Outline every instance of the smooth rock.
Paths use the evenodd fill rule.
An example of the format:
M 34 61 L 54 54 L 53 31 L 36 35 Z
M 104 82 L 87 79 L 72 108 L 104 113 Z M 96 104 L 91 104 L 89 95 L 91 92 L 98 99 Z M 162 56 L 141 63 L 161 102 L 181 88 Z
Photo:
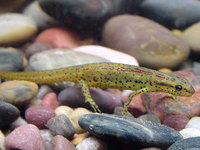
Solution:
M 194 137 L 199 137 L 200 135 L 200 130 L 195 128 L 186 128 L 179 131 L 179 132 L 183 137 L 184 139 Z
M 107 150 L 108 148 L 106 144 L 106 143 L 99 139 L 95 137 L 89 137 L 87 138 L 77 145 L 76 148 L 78 150 Z
M 89 63 L 108 62 L 105 59 L 91 55 L 79 52 L 77 52 L 65 49 L 53 49 L 51 50 L 42 52 L 34 54 L 30 59 L 29 62 L 31 67 L 34 71 L 38 71 L 55 69 L 67 67 L 75 65 L 87 64 Z M 78 60 L 80 61 L 77 61 Z
M 6 150 L 5 145 L 5 136 L 0 129 L 0 150 Z
M 186 128 L 195 128 L 200 130 L 200 117 L 194 116 L 196 117 L 192 117 L 187 123 L 185 127 Z
M 68 30 L 70 29 L 62 28 L 55 27 L 53 28 L 49 28 L 41 32 L 37 37 L 35 41 L 35 42 L 39 42 L 47 44 L 54 48 L 64 48 L 69 49 L 74 48 L 78 46 L 79 46 L 79 38 L 78 34 L 74 33 L 75 32 Z M 53 35 L 55 36 L 52 36 Z
M 76 150 L 76 148 L 72 145 L 73 144 L 69 142 L 71 141 L 69 141 L 64 137 L 60 135 L 58 135 L 54 137 L 51 143 L 51 150 Z
M 28 125 L 24 125 L 17 128 L 9 134 L 6 138 L 6 150 L 11 150 L 15 149 L 24 150 L 45 150 L 45 147 L 40 134 L 39 129 L 35 126 L 31 124 L 26 124 Z
M 87 132 L 84 133 L 76 135 L 74 135 L 74 137 L 71 141 L 71 142 L 75 147 L 77 145 L 85 139 L 89 137 L 89 133 Z
M 12 48 L 5 48 L 1 47 L 0 50 L 0 70 L 3 71 L 18 71 L 22 69 L 23 67 L 24 61 L 23 63 L 23 58 L 24 56 L 22 52 L 16 49 Z
M 144 0 L 140 6 L 140 14 L 157 22 L 172 29 L 182 29 L 200 20 L 200 4 L 199 0 L 167 0 L 169 1 L 161 0 Z
M 104 91 L 93 88 L 90 88 L 89 87 L 91 96 L 98 106 L 101 111 L 109 113 L 113 113 L 115 107 L 120 106 L 122 106 L 121 99 L 118 97 L 114 95 Z M 80 87 L 70 87 L 66 89 L 65 89 L 58 94 L 58 100 L 60 105 L 66 105 L 72 107 L 85 107 L 91 110 L 93 110 L 89 103 L 85 103 L 85 99 L 83 95 Z M 77 96 L 74 96 L 75 95 Z
M 104 29 L 102 34 L 103 40 L 107 46 L 112 48 L 129 54 L 133 56 L 138 60 L 140 65 L 147 67 L 158 69 L 164 67 L 171 68 L 175 67 L 179 65 L 186 60 L 189 55 L 189 49 L 188 45 L 183 42 L 180 38 L 171 33 L 171 31 L 164 27 L 148 19 L 139 16 L 131 15 L 119 15 L 112 18 L 108 20 L 104 26 Z
M 172 115 L 181 115 L 185 116 L 189 118 L 199 115 L 200 111 L 200 106 L 199 108 L 200 103 L 199 99 L 200 91 L 200 77 L 199 77 L 195 75 L 194 74 L 191 69 L 186 69 L 188 70 L 184 70 L 175 72 L 175 74 L 183 74 L 180 76 L 182 76 L 188 79 L 189 82 L 191 83 L 195 90 L 195 93 L 191 96 L 190 97 L 178 96 L 176 97 L 180 100 L 177 101 L 173 100 L 167 93 L 161 92 L 155 92 L 143 94 L 141 96 L 144 105 L 148 113 L 154 114 L 159 117 L 160 120 L 163 121 Z
M 16 81 L 8 81 L 1 84 L 0 85 L 0 100 L 10 103 L 14 105 L 23 105 L 28 103 L 37 93 L 38 89 L 38 85 L 32 82 L 26 81 L 20 81 L 14 80 Z
M 136 119 L 140 119 L 146 121 L 150 121 L 156 123 L 161 123 L 161 122 L 157 116 L 153 114 L 146 114 L 142 115 Z
M 51 49 L 53 48 L 49 45 L 44 43 L 37 42 L 35 42 L 29 45 L 25 48 L 25 55 L 28 59 L 29 58 L 33 55 L 38 52 L 46 51 L 47 50 Z
M 31 38 L 37 31 L 37 26 L 34 21 L 30 18 L 24 15 L 17 13 L 7 13 L 5 14 L 1 14 L 0 17 L 0 45 L 4 45 L 13 44 L 24 42 Z
M 137 60 L 132 56 L 125 53 L 121 52 L 118 51 L 107 47 L 96 45 L 87 45 L 83 46 L 80 46 L 76 48 L 73 49 L 73 51 L 76 51 L 89 54 L 91 55 L 95 55 L 96 56 L 105 58 L 105 59 L 110 61 L 111 62 L 116 63 L 120 63 L 133 65 L 137 66 L 139 65 Z M 105 55 L 102 55 L 103 54 Z
M 44 98 L 46 94 L 53 92 L 53 90 L 47 85 L 41 85 L 36 96 L 36 98 L 41 99 L 43 99 Z
M 28 124 L 27 123 L 24 119 L 24 117 L 23 119 L 20 115 L 15 121 L 10 124 L 10 129 L 12 130 L 20 126 Z
M 51 148 L 51 142 L 53 139 L 53 137 L 51 133 L 48 129 L 42 129 L 41 131 L 40 129 L 40 134 L 44 143 L 45 147 L 45 150 L 50 150 Z
M 38 1 L 34 1 L 27 6 L 26 7 L 23 11 L 23 14 L 33 19 L 36 23 L 38 27 L 38 28 L 43 29 L 54 26 L 58 26 L 60 23 L 56 20 L 52 18 L 52 17 L 48 15 L 43 11 L 39 5 Z
M 117 106 L 116 108 L 115 106 L 114 113 L 113 114 L 121 116 L 124 116 L 123 111 L 123 107 Z M 134 117 L 131 113 L 127 112 L 126 116 L 129 117 Z
M 58 101 L 56 95 L 56 93 L 52 92 L 47 94 L 46 94 L 42 101 L 41 106 L 46 106 L 53 109 L 54 111 L 58 106 Z
M 49 120 L 48 121 L 46 125 L 51 132 L 53 136 L 60 135 L 64 136 L 65 137 L 70 140 L 72 139 L 75 132 L 74 129 L 73 125 L 69 119 L 66 115 L 60 115 L 55 117 L 54 117 Z
M 78 121 L 80 117 L 86 114 L 88 114 L 92 113 L 92 112 L 84 108 L 76 108 L 70 115 L 69 117 L 74 127 L 75 131 L 75 133 L 79 134 L 85 132 L 85 130 L 79 126 L 79 125 Z
M 12 123 L 14 121 L 19 117 L 20 113 L 19 109 L 13 105 L 2 101 L 0 101 L 0 128 L 5 127 Z
M 196 23 L 189 27 L 184 30 L 182 36 L 183 40 L 189 45 L 192 51 L 196 53 L 200 53 L 200 39 L 198 38 L 200 33 L 200 22 L 196 22 L 198 23 Z M 199 3 L 199 9 L 200 7 L 200 1 Z M 199 20 L 200 21 L 200 17 Z
M 166 119 L 163 121 L 163 124 L 172 128 L 178 131 L 179 131 L 185 128 L 185 127 L 189 120 L 186 116 L 176 115 L 172 115 L 170 116 Z
M 154 123 L 147 121 L 137 120 L 132 118 L 120 117 L 111 115 L 103 114 L 89 114 L 82 116 L 79 120 L 79 125 L 90 133 L 90 134 L 110 139 L 116 140 L 127 143 L 134 144 L 134 146 L 147 147 L 151 147 L 166 148 L 168 147 L 175 142 L 179 140 L 184 139 L 183 138 L 178 132 L 173 129 L 166 126 L 164 126 L 158 123 Z
M 200 150 L 200 144 L 199 140 L 200 142 L 200 137 L 191 137 L 193 138 L 189 138 L 181 140 L 180 140 L 171 145 L 168 149 L 169 150 Z
M 72 108 L 68 106 L 63 106 L 65 105 L 61 106 L 63 105 L 59 106 L 55 109 L 56 116 L 62 115 L 63 114 L 67 116 L 68 118 L 70 115 L 73 111 L 73 109 Z
M 48 107 L 44 106 L 32 106 L 28 108 L 25 113 L 25 118 L 27 122 L 33 124 L 39 128 L 39 129 L 43 129 L 48 120 L 55 116 L 54 110 Z

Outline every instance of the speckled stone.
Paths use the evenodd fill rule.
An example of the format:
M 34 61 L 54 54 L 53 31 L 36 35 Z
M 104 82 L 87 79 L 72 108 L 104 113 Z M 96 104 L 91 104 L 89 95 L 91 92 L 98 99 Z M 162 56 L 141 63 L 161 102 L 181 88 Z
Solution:
M 73 146 L 71 142 L 66 139 L 66 138 L 61 135 L 58 135 L 54 137 L 51 143 L 51 150 L 75 150 L 77 149 Z
M 168 149 L 169 150 L 200 150 L 200 144 L 199 140 L 200 142 L 200 137 L 191 137 L 193 138 L 189 138 L 181 140 L 180 140 L 171 145 Z
M 24 125 L 17 128 L 9 134 L 6 138 L 6 149 L 9 150 L 17 149 L 20 150 L 45 150 L 45 147 L 40 134 L 39 129 L 35 126 L 31 124 L 26 124 L 28 125 Z
M 60 115 L 55 117 L 54 117 L 49 120 L 48 121 L 46 125 L 51 132 L 53 136 L 60 135 L 64 136 L 65 137 L 70 140 L 72 139 L 75 132 L 73 125 L 66 115 Z
M 44 106 L 32 106 L 28 108 L 25 113 L 25 118 L 27 122 L 35 125 L 39 128 L 42 129 L 46 126 L 45 125 L 49 119 L 50 119 L 55 116 L 55 114 L 54 110 L 48 107 Z
M 59 105 L 58 102 L 57 98 L 56 93 L 52 92 L 47 94 L 46 94 L 42 101 L 41 105 L 44 106 L 46 106 L 53 109 L 54 111 L 58 106 Z
M 161 122 L 157 116 L 153 114 L 147 114 L 143 115 L 137 118 L 145 121 L 146 119 L 146 121 L 150 121 L 156 123 L 161 123 Z
M 44 98 L 46 94 L 53 92 L 53 91 L 49 86 L 44 84 L 45 85 L 41 85 L 37 93 L 36 98 L 41 99 L 43 99 Z
M 40 134 L 44 143 L 45 147 L 45 150 L 51 150 L 51 142 L 53 138 L 53 136 L 49 130 L 47 129 L 42 129 L 41 131 L 40 129 Z
M 23 57 L 24 57 L 22 52 L 16 49 L 12 48 L 0 48 L 0 70 L 3 71 L 18 71 L 22 69 L 23 68 L 24 60 L 23 62 Z
M 141 147 L 155 147 L 166 148 L 178 140 L 184 139 L 183 138 L 178 132 L 173 129 L 166 126 L 164 126 L 158 123 L 154 123 L 147 121 L 137 120 L 132 118 L 120 117 L 111 115 L 101 114 L 89 114 L 82 116 L 79 120 L 79 125 L 86 130 L 91 134 L 102 137 L 112 139 L 117 139 L 121 142 L 131 143 L 132 144 L 137 145 Z
M 0 101 L 0 128 L 5 127 L 12 123 L 14 121 L 19 117 L 20 113 L 19 109 L 13 105 L 2 101 Z
M 35 83 L 27 81 L 19 81 L 15 80 L 17 81 L 8 81 L 1 84 L 0 85 L 0 100 L 2 100 L 9 103 L 16 105 L 23 105 L 28 103 L 37 93 L 38 89 L 38 85 Z
M 70 115 L 73 111 L 73 109 L 72 108 L 68 106 L 63 106 L 65 105 L 61 106 L 63 105 L 59 106 L 55 109 L 56 116 L 63 114 L 67 116 L 68 118 Z

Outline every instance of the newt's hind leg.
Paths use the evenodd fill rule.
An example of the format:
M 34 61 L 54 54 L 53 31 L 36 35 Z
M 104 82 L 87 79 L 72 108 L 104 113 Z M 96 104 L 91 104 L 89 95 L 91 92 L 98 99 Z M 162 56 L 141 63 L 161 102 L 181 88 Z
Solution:
M 89 90 L 89 89 L 86 83 L 82 80 L 80 80 L 79 83 L 80 87 L 81 85 L 82 92 L 85 98 L 85 102 L 91 103 L 90 104 L 92 108 L 93 108 L 95 112 L 97 112 L 101 113 L 100 108 L 99 110 L 98 106 L 92 98 L 90 93 Z

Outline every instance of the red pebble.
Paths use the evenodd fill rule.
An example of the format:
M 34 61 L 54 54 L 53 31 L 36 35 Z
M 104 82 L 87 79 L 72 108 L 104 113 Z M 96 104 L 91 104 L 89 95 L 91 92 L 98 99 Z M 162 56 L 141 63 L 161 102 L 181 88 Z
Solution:
M 165 121 L 164 119 L 163 124 L 170 127 L 175 129 L 175 130 L 179 131 L 185 128 L 185 127 L 189 120 L 186 116 L 178 115 L 173 115 L 169 116 Z
M 46 106 L 52 108 L 54 110 L 58 107 L 59 103 L 58 105 L 58 101 L 55 93 L 51 92 L 51 93 L 46 94 L 44 98 L 43 99 L 42 103 L 41 104 L 42 106 Z
M 45 150 L 45 147 L 41 136 L 40 133 L 39 129 L 35 126 L 30 124 L 26 124 L 19 127 L 14 130 L 6 137 L 5 142 L 6 146 L 6 150 L 12 150 L 16 149 L 21 150 Z
M 49 119 L 50 119 L 55 116 L 55 114 L 54 110 L 48 107 L 44 106 L 32 106 L 28 108 L 25 113 L 25 118 L 28 123 L 36 125 L 37 127 L 41 129 L 45 127 L 45 125 Z
M 77 35 L 73 32 L 67 29 L 61 28 L 49 28 L 40 33 L 36 39 L 36 43 L 37 42 L 45 43 L 55 48 L 74 48 L 78 46 L 79 46 L 79 39 L 78 35 Z

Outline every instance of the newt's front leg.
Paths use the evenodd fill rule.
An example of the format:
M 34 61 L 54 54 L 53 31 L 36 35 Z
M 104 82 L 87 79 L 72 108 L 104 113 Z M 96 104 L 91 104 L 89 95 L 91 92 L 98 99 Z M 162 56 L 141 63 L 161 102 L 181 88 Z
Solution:
M 123 111 L 123 115 L 127 116 L 125 115 L 127 115 L 129 105 L 133 97 L 140 94 L 145 93 L 147 92 L 147 88 L 145 88 L 135 91 L 129 95 L 128 99 L 125 101 Z
M 101 113 L 100 108 L 99 110 L 98 106 L 92 98 L 90 93 L 89 90 L 89 89 L 86 83 L 82 80 L 80 80 L 79 83 L 80 87 L 81 85 L 82 92 L 85 98 L 85 102 L 89 102 L 91 106 L 94 110 L 96 112 L 97 112 Z

